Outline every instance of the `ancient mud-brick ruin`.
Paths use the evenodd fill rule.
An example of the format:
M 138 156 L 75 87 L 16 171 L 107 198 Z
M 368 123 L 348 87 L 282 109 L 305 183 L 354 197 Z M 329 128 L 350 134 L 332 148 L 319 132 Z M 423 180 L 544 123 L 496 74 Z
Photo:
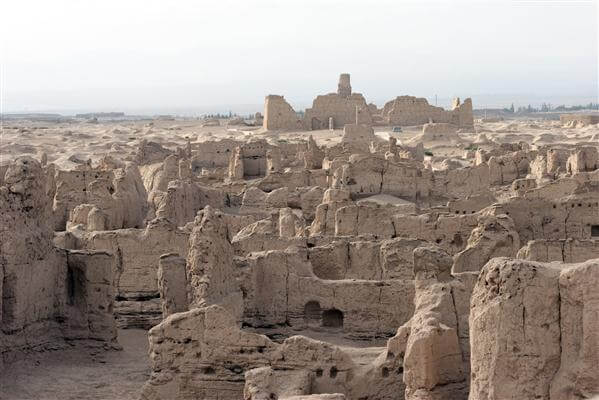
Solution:
M 381 116 L 386 124 L 403 126 L 408 125 L 421 125 L 429 122 L 436 123 L 446 123 L 451 124 L 459 128 L 472 128 L 473 124 L 472 107 L 472 102 L 470 98 L 466 99 L 462 105 L 458 97 L 455 99 L 451 110 L 447 111 L 440 107 L 429 105 L 427 99 L 408 96 L 400 96 L 395 99 L 388 102 L 384 105 Z
M 54 231 L 51 202 L 48 190 L 55 190 L 47 179 L 53 169 L 43 168 L 38 161 L 30 157 L 22 157 L 17 159 L 6 168 L 1 181 L 0 194 L 0 261 L 1 295 L 0 368 L 11 361 L 19 352 L 53 346 L 55 342 L 84 340 L 102 342 L 110 346 L 115 345 L 117 337 L 114 315 L 116 260 L 114 254 L 99 250 L 73 249 L 61 249 L 53 244 Z
M 311 107 L 306 109 L 302 118 L 298 115 L 282 96 L 274 95 L 267 96 L 265 102 L 263 127 L 267 130 L 313 130 L 342 128 L 347 124 L 385 125 L 406 126 L 420 125 L 428 123 L 445 123 L 454 125 L 457 129 L 466 128 L 473 129 L 472 101 L 469 97 L 462 103 L 456 98 L 450 111 L 443 110 L 443 108 L 429 105 L 427 99 L 408 96 L 400 96 L 386 103 L 380 111 L 374 104 L 367 104 L 363 95 L 359 93 L 352 93 L 349 74 L 344 73 L 340 75 L 337 93 L 316 96 Z
M 489 123 L 473 120 L 472 100 L 456 101 L 451 111 L 429 105 L 425 99 L 401 95 L 379 108 L 352 91 L 349 74 L 340 75 L 337 93 L 319 95 L 301 117 L 281 96 L 267 95 L 262 126 L 235 125 L 226 121 L 170 120 L 88 123 L 74 121 L 44 125 L 28 120 L 6 124 L 4 140 L 18 145 L 0 166 L 0 398 L 21 399 L 12 377 L 22 361 L 41 354 L 72 361 L 72 349 L 97 357 L 108 352 L 114 361 L 133 353 L 126 339 L 133 332 L 140 332 L 138 341 L 148 345 L 137 356 L 146 363 L 132 374 L 124 362 L 105 365 L 136 385 L 134 398 L 145 400 L 209 399 L 488 400 L 523 399 L 561 400 L 588 399 L 599 393 L 599 291 L 599 127 L 585 122 L 519 121 Z M 43 143 L 36 148 L 24 147 L 41 131 L 45 137 L 66 138 L 90 158 L 66 154 Z M 68 383 L 83 381 L 103 374 L 73 367 Z M 31 365 L 27 367 L 27 386 L 54 370 Z M 85 388 L 84 393 L 122 384 L 114 381 Z M 43 399 L 51 384 L 44 380 L 43 390 L 30 396 Z

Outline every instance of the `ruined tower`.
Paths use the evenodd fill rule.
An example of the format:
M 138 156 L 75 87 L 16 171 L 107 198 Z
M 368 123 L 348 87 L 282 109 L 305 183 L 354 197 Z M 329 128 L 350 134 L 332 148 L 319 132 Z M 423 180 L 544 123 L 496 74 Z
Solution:
M 343 97 L 347 97 L 351 95 L 351 93 L 350 74 L 346 73 L 342 73 L 339 78 L 338 89 L 337 94 Z

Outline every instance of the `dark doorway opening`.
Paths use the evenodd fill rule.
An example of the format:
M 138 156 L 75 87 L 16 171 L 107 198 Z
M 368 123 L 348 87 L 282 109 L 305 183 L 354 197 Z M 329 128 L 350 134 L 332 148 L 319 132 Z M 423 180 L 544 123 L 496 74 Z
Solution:
M 334 309 L 330 309 L 324 311 L 322 315 L 322 325 L 325 327 L 330 327 L 339 328 L 343 327 L 343 318 L 344 318 L 343 314 L 340 310 Z

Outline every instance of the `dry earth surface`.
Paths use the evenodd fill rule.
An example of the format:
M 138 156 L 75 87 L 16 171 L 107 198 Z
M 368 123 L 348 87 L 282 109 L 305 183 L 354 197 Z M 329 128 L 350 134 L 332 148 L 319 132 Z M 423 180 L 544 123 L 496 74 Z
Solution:
M 0 400 L 101 400 L 105 399 L 126 400 L 137 399 L 144 383 L 149 377 L 151 371 L 148 356 L 147 331 L 138 329 L 121 329 L 118 333 L 118 341 L 123 351 L 108 351 L 77 345 L 28 354 L 3 371 L 0 380 Z

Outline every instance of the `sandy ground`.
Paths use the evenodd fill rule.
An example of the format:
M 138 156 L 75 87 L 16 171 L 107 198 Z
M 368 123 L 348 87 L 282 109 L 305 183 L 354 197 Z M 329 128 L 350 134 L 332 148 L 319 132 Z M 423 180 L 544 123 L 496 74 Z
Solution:
M 24 358 L 7 366 L 0 377 L 0 400 L 129 400 L 138 399 L 141 388 L 150 375 L 150 367 L 147 352 L 148 348 L 147 331 L 138 329 L 119 330 L 118 340 L 122 347 L 123 351 L 105 351 L 76 346 L 70 349 L 31 354 Z
M 228 126 L 202 127 L 200 120 L 140 120 L 92 123 L 78 122 L 60 122 L 5 121 L 0 138 L 0 164 L 5 163 L 20 155 L 36 156 L 42 151 L 47 153 L 49 162 L 54 162 L 62 169 L 70 169 L 78 165 L 71 160 L 86 160 L 90 157 L 94 163 L 105 154 L 124 159 L 133 154 L 142 139 L 158 142 L 165 147 L 173 149 L 186 144 L 187 139 L 194 142 L 226 138 L 237 139 L 264 138 L 275 143 L 280 140 L 295 141 L 312 135 L 319 145 L 330 146 L 340 142 L 342 130 L 328 130 L 274 133 L 264 132 L 258 127 Z M 462 157 L 465 148 L 478 140 L 479 134 L 484 133 L 488 139 L 500 143 L 516 143 L 520 141 L 538 145 L 573 144 L 596 144 L 599 139 L 599 125 L 571 128 L 564 127 L 557 121 L 533 120 L 508 120 L 492 123 L 475 122 L 475 133 L 463 133 L 452 139 L 424 143 L 425 148 L 434 152 L 435 156 Z M 421 132 L 421 127 L 405 127 L 401 133 L 391 132 L 391 127 L 375 127 L 376 134 L 386 140 L 391 134 L 401 143 L 413 144 Z

